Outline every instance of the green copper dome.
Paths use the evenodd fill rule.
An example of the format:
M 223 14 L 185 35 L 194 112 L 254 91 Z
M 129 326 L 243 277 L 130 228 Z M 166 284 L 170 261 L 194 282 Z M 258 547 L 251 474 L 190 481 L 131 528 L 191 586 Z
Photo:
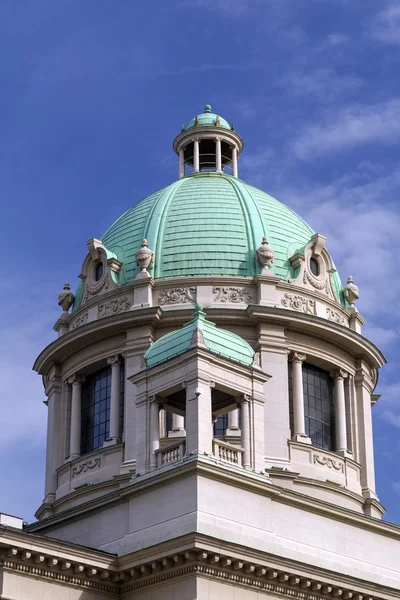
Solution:
M 231 127 L 227 121 L 221 117 L 211 112 L 211 105 L 206 105 L 203 113 L 200 114 L 195 117 L 186 125 L 185 130 L 186 131 L 196 126 L 216 126 L 217 122 L 217 119 L 219 119 L 219 126 L 226 129 L 231 129 Z M 197 118 L 197 123 L 195 122 Z
M 207 320 L 201 305 L 197 305 L 195 311 L 193 319 L 184 325 L 182 328 L 165 335 L 158 340 L 149 348 L 145 354 L 145 361 L 148 368 L 154 366 L 174 357 L 179 356 L 191 348 L 197 346 L 205 348 L 216 354 L 248 366 L 252 365 L 254 357 L 254 351 L 248 343 L 239 336 L 224 329 L 217 328 L 215 324 Z

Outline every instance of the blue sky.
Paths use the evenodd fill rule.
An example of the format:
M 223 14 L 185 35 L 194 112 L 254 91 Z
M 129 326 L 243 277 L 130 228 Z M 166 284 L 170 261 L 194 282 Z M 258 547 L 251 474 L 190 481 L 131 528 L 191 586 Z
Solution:
M 66 279 L 74 283 L 86 253 L 86 240 L 100 236 L 119 215 L 151 192 L 177 179 L 177 161 L 170 144 L 184 124 L 208 103 L 234 125 L 245 141 L 238 175 L 294 208 L 318 231 L 328 236 L 327 244 L 344 281 L 350 272 L 362 292 L 358 307 L 367 320 L 364 331 L 386 354 L 389 364 L 382 370 L 378 390 L 383 396 L 373 410 L 378 493 L 387 510 L 386 519 L 400 523 L 400 437 L 399 312 L 400 282 L 396 258 L 400 253 L 400 158 L 400 1 L 386 0 L 85 0 L 70 2 L 58 0 L 2 0 L 0 4 L 0 199 L 1 206 L 0 237 L 4 255 L 0 290 L 2 299 L 0 361 L 0 479 L 7 482 L 0 493 L 0 509 L 30 520 L 42 499 L 46 420 L 46 411 L 40 378 L 30 370 L 36 354 L 55 337 L 52 327 L 59 314 L 56 297 Z

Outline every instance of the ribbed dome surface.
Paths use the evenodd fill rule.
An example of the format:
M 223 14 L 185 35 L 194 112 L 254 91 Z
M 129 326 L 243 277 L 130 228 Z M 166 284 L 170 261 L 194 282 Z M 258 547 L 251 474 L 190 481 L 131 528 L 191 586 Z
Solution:
M 210 104 L 205 106 L 204 113 L 201 113 L 192 119 L 185 127 L 185 131 L 189 130 L 196 126 L 216 126 L 217 118 L 219 119 L 219 126 L 225 129 L 231 129 L 229 123 L 223 118 L 211 112 L 211 108 Z M 197 118 L 197 123 L 195 122 Z
M 166 278 L 176 276 L 222 275 L 229 276 L 253 276 L 261 272 L 261 266 L 255 259 L 255 253 L 265 234 L 275 252 L 275 259 L 271 269 L 279 278 L 287 280 L 296 274 L 288 259 L 308 243 L 314 232 L 295 212 L 264 192 L 230 176 L 213 173 L 200 173 L 185 177 L 150 195 L 125 213 L 109 228 L 102 238 L 102 243 L 124 263 L 119 280 L 123 284 L 134 279 L 138 271 L 135 255 L 145 237 L 148 241 L 149 247 L 155 254 L 154 264 L 148 269 L 154 278 Z M 341 284 L 336 272 L 332 281 L 339 299 Z

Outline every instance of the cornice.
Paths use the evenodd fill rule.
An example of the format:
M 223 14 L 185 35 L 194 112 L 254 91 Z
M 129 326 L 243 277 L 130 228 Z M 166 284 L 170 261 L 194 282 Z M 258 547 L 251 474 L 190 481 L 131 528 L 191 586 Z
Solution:
M 285 599 L 289 597 L 301 600 L 315 600 L 340 597 L 346 600 L 390 600 L 398 597 L 397 590 L 387 586 L 380 586 L 337 572 L 311 566 L 274 555 L 195 533 L 184 536 L 120 557 L 58 541 L 54 541 L 20 532 L 18 536 L 7 528 L 0 532 L 0 570 L 20 573 L 38 579 L 50 580 L 79 588 L 98 590 L 104 593 L 119 595 L 150 587 L 165 581 L 189 574 L 194 574 L 217 580 L 223 580 L 243 587 L 271 593 Z M 18 545 L 13 544 L 13 538 L 18 537 Z M 84 551 L 83 561 L 80 555 Z

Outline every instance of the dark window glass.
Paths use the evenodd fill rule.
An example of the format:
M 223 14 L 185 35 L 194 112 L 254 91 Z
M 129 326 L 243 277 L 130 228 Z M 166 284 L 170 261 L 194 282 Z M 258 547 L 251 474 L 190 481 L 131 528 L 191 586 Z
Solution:
M 172 431 L 173 427 L 173 415 L 172 413 L 167 411 L 165 417 L 166 417 L 165 424 L 166 434 L 168 435 L 169 432 Z
M 215 422 L 213 427 L 214 433 L 213 432 L 214 437 L 221 437 L 225 436 L 225 433 L 228 426 L 228 413 L 225 413 L 225 414 L 218 416 L 216 421 Z
M 95 279 L 96 281 L 100 281 L 103 276 L 104 268 L 103 264 L 104 263 L 100 262 L 96 265 L 95 272 Z
M 311 439 L 313 445 L 327 450 L 335 450 L 335 431 L 333 397 L 333 382 L 329 374 L 325 371 L 309 364 L 303 363 L 302 367 L 304 395 L 305 427 L 305 432 Z M 292 365 L 289 363 L 289 394 L 290 424 L 292 435 L 294 430 L 293 411 L 293 388 Z
M 110 419 L 111 381 L 111 366 L 104 369 L 88 377 L 82 386 L 82 410 L 81 433 L 81 454 L 85 454 L 101 447 L 106 439 L 109 437 Z M 124 386 L 125 382 L 124 369 L 124 364 L 121 364 L 120 425 L 120 436 L 122 435 L 124 414 Z
M 320 272 L 319 264 L 318 260 L 313 257 L 311 257 L 310 260 L 310 267 L 311 271 L 314 276 L 319 276 Z

